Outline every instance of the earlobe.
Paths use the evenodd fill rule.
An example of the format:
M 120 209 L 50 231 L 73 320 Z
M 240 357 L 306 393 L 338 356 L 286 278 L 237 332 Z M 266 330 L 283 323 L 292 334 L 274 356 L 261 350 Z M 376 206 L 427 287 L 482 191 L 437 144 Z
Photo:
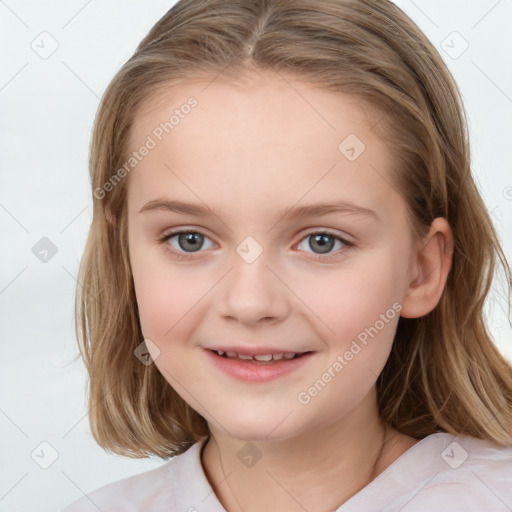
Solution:
M 447 220 L 440 217 L 433 220 L 429 231 L 418 248 L 413 255 L 414 259 L 409 284 L 402 302 L 401 316 L 407 318 L 418 318 L 426 315 L 435 308 L 439 301 L 445 286 L 452 261 L 454 244 L 452 231 Z
M 104 213 L 108 223 L 115 227 L 116 223 L 116 218 L 114 214 L 112 212 L 109 204 L 107 202 L 104 207 Z

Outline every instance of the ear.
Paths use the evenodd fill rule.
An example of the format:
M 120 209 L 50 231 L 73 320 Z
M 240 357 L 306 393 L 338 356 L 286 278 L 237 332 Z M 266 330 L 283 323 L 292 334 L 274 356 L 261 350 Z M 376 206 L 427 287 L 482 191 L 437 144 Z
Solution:
M 115 227 L 116 223 L 116 218 L 114 214 L 112 212 L 109 204 L 107 202 L 104 207 L 104 213 L 108 223 Z
M 454 247 L 453 234 L 448 222 L 445 218 L 438 217 L 432 222 L 429 232 L 412 254 L 411 269 L 409 276 L 408 288 L 402 301 L 402 308 L 400 315 L 406 318 L 418 318 L 426 315 L 435 308 L 439 301 L 445 286 L 448 274 L 451 267 Z

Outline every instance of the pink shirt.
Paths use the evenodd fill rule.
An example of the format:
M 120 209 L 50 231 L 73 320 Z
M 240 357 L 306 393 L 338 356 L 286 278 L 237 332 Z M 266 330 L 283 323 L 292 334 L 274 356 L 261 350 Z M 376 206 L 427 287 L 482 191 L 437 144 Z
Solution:
M 335 512 L 512 512 L 512 448 L 503 448 L 486 441 L 443 433 L 436 433 L 428 436 L 415 444 L 369 484 L 338 508 Z M 65 508 L 60 512 L 184 512 L 225 512 L 213 491 L 203 471 L 200 456 L 206 437 L 182 454 L 153 469 L 106 485 L 84 496 Z

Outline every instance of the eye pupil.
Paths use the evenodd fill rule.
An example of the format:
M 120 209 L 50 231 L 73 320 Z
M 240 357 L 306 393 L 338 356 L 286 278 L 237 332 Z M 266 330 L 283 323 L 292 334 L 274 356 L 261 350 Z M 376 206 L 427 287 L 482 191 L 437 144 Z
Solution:
M 204 238 L 202 234 L 198 233 L 180 233 L 178 237 L 178 241 L 180 248 L 186 251 L 188 249 L 192 249 L 192 251 L 196 251 L 200 249 L 202 245 Z M 187 247 L 186 244 L 191 244 L 191 246 Z
M 334 240 L 331 235 L 321 234 L 316 234 L 312 236 L 313 243 L 310 238 L 309 246 L 312 250 L 316 250 L 319 248 L 319 253 L 326 253 L 330 251 L 334 245 Z M 313 247 L 316 243 L 319 247 Z M 330 242 L 328 241 L 330 238 Z
M 205 236 L 199 232 L 189 231 L 191 232 L 180 232 L 173 236 L 169 236 L 168 238 L 173 238 L 177 237 L 180 249 L 186 253 L 195 252 L 199 251 L 203 247 Z M 316 254 L 326 254 L 332 251 L 336 241 L 338 238 L 328 233 L 313 233 L 306 237 L 309 241 L 308 245 Z

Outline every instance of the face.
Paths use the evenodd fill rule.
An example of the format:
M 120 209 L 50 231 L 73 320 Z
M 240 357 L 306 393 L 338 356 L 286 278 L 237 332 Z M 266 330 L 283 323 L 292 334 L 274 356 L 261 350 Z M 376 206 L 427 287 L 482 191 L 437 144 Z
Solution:
M 406 216 L 406 204 L 392 186 L 391 173 L 394 163 L 388 148 L 371 130 L 368 118 L 356 99 L 295 81 L 293 88 L 277 74 L 245 74 L 243 83 L 208 82 L 183 84 L 148 102 L 139 112 L 130 138 L 130 149 L 135 152 L 151 138 L 155 143 L 128 176 L 128 234 L 130 259 L 143 334 L 155 364 L 174 389 L 212 425 L 238 439 L 286 439 L 347 418 L 367 397 L 389 355 L 409 277 L 413 247 Z M 277 354 L 271 363 L 228 359 L 213 353 L 212 348 L 252 355 Z M 303 208 L 316 204 L 340 204 L 336 210 Z M 199 214 L 176 203 L 188 203 L 205 212 Z M 283 353 L 304 354 L 294 359 L 278 358 Z M 197 102 L 192 108 L 183 107 L 192 95 Z M 175 113 L 172 129 L 161 127 Z

